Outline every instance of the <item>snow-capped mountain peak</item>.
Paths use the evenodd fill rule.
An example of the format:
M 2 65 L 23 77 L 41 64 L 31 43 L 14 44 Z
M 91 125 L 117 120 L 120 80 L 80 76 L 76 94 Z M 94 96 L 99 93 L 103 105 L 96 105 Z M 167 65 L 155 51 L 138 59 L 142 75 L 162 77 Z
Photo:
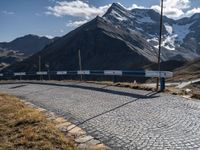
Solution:
M 187 59 L 191 59 L 195 55 L 198 57 L 200 54 L 200 45 L 197 43 L 200 43 L 200 39 L 198 35 L 198 37 L 193 37 L 195 32 L 200 31 L 200 14 L 196 14 L 189 18 L 185 18 L 178 20 L 174 20 L 169 18 L 165 16 L 163 18 L 164 23 L 163 24 L 163 33 L 162 44 L 163 50 L 165 54 L 163 54 L 168 60 L 168 53 L 171 57 L 176 58 L 175 55 L 183 55 L 183 58 Z M 126 9 L 118 3 L 114 3 L 106 13 L 103 17 L 106 20 L 111 23 L 116 27 L 127 31 L 131 34 L 135 34 L 135 33 L 139 34 L 146 39 L 149 44 L 153 45 L 153 47 L 158 48 L 158 42 L 160 23 L 160 14 L 155 11 L 151 9 L 134 9 L 130 10 Z M 192 43 L 196 43 L 197 47 L 192 46 L 188 46 Z

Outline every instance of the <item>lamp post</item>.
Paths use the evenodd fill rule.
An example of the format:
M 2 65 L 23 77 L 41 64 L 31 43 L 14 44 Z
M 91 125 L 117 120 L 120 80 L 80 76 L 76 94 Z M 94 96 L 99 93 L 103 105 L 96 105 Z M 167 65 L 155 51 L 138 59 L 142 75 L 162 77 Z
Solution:
M 41 72 L 41 56 L 39 54 L 38 65 L 38 71 Z M 42 77 L 40 74 L 40 79 L 41 81 Z
M 48 80 L 50 80 L 50 67 L 49 63 L 46 63 L 45 66 L 47 68 L 48 74 Z
M 162 43 L 162 35 L 163 21 L 163 0 L 161 0 L 161 8 L 160 23 L 160 29 L 159 40 L 159 44 L 158 59 L 158 69 L 160 75 L 161 68 L 161 51 L 162 45 L 161 47 Z M 160 76 L 157 78 L 157 87 L 156 87 L 158 91 L 159 86 Z
M 81 53 L 80 48 L 78 51 L 79 64 L 79 68 L 81 72 L 82 70 L 82 66 Z M 82 82 L 82 75 L 80 75 L 81 79 Z

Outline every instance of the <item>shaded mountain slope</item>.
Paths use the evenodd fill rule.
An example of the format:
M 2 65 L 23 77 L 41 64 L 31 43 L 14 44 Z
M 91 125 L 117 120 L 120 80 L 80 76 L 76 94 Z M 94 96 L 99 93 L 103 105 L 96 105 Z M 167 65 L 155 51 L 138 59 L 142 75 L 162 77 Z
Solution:
M 19 62 L 27 58 L 32 55 L 41 50 L 47 45 L 51 43 L 57 39 L 58 38 L 50 39 L 49 39 L 45 37 L 41 37 L 34 35 L 27 35 L 22 37 L 21 37 L 14 40 L 10 42 L 1 42 L 0 45 L 0 70 L 10 65 L 16 63 L 14 62 Z
M 6 71 L 10 70 L 15 71 L 34 71 L 38 70 L 38 59 L 41 55 L 42 65 L 42 70 L 47 70 L 46 65 L 44 64 L 49 64 L 51 70 L 75 70 L 79 69 L 78 60 L 78 50 L 81 49 L 82 65 L 82 69 L 140 69 L 144 66 L 148 64 L 152 63 L 156 61 L 156 50 L 145 41 L 140 35 L 136 34 L 130 34 L 113 26 L 102 18 L 98 17 L 97 18 L 71 32 L 48 46 L 40 52 L 34 55 L 28 59 L 22 62 L 7 68 Z
M 196 79 L 200 78 L 200 59 L 196 59 L 198 60 L 193 60 L 195 61 L 187 63 L 183 66 L 178 68 L 175 70 L 174 71 L 174 76 L 171 80 L 175 81 L 184 80 L 189 80 Z
M 34 35 L 28 34 L 30 35 L 28 35 L 21 37 L 18 38 L 10 42 L 2 42 L 0 43 L 0 47 L 3 49 L 9 50 L 20 51 L 20 52 L 25 54 L 26 55 L 31 55 L 43 49 L 44 47 L 54 41 L 52 40 L 54 39 L 49 39 L 46 37 L 41 37 Z

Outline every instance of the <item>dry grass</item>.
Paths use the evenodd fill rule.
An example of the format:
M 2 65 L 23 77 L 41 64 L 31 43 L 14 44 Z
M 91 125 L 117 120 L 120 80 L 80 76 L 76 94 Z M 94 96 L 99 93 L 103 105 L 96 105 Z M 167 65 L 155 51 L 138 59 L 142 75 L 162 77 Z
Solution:
M 194 99 L 199 99 L 200 101 L 200 84 L 192 84 L 182 89 L 176 88 L 175 86 L 167 87 L 166 92 L 169 93 L 176 95 L 190 97 Z M 187 89 L 192 90 L 189 92 L 187 92 Z
M 103 84 L 101 85 L 114 86 L 128 88 L 141 90 L 152 91 L 156 91 L 156 89 L 151 87 L 145 86 L 144 85 L 130 82 L 118 82 L 114 83 L 110 81 L 85 81 L 88 83 Z
M 193 72 L 189 72 L 185 71 L 186 72 L 175 72 L 173 77 L 168 79 L 167 80 L 167 81 L 172 82 L 183 81 L 187 81 L 194 80 L 200 78 L 200 71 Z
M 200 83 L 195 83 L 197 84 L 193 84 L 187 87 L 188 88 L 192 90 L 192 98 L 199 99 L 200 99 Z
M 193 94 L 191 98 L 199 99 L 200 101 L 200 94 Z
M 54 124 L 46 119 L 40 112 L 30 108 L 26 106 L 15 97 L 4 94 L 0 94 L 0 150 L 11 150 L 15 149 L 20 150 L 28 150 L 26 149 L 35 150 L 74 150 L 76 149 L 72 140 L 73 139 L 67 139 L 64 134 L 59 131 L 59 130 L 55 128 Z

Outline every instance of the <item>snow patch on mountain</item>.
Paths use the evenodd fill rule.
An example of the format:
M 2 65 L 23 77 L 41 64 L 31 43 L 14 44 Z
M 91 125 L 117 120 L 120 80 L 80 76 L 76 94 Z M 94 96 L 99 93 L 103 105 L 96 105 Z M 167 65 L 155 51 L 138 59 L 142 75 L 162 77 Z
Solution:
M 143 32 L 145 31 L 141 28 L 137 27 L 136 28 L 137 31 L 142 31 Z
M 178 41 L 183 42 L 183 41 L 188 34 L 190 33 L 190 28 L 189 30 L 190 26 L 194 23 L 189 23 L 191 24 L 182 25 L 178 24 L 174 24 L 173 27 L 173 34 L 177 36 L 176 39 Z
M 171 34 L 173 33 L 173 27 L 168 24 L 165 24 L 165 27 L 168 33 Z
M 158 42 L 158 38 L 154 37 L 150 39 L 147 39 L 147 42 Z
M 112 9 L 111 15 L 117 19 L 121 21 L 126 21 L 128 19 L 126 17 L 122 17 L 117 11 L 113 10 Z
M 138 18 L 137 21 L 140 23 L 154 23 L 156 22 L 152 20 L 151 17 L 147 16 L 143 16 L 145 17 Z
M 177 35 L 173 35 L 171 36 L 167 36 L 163 42 L 162 41 L 162 46 L 169 50 L 175 50 L 175 42 Z

